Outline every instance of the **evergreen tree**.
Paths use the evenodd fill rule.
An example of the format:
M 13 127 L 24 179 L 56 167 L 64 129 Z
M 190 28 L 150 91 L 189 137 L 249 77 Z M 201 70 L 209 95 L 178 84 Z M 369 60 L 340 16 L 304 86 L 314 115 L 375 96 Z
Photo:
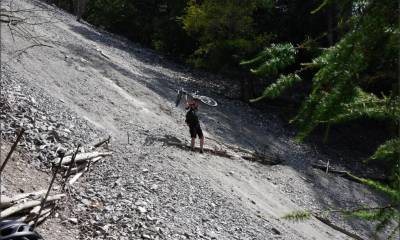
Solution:
M 253 73 L 269 77 L 275 77 L 279 76 L 276 82 L 267 87 L 262 96 L 251 101 L 257 101 L 267 98 L 275 98 L 283 93 L 285 89 L 294 87 L 301 79 L 298 75 L 305 69 L 314 69 L 311 90 L 292 122 L 298 126 L 299 132 L 296 139 L 302 140 L 312 132 L 317 126 L 322 125 L 329 129 L 330 125 L 357 119 L 375 119 L 388 122 L 394 126 L 399 127 L 400 111 L 400 103 L 398 79 L 398 57 L 400 37 L 399 10 L 397 1 L 387 0 L 376 1 L 370 0 L 355 0 L 353 1 L 341 1 L 339 6 L 351 6 L 351 17 L 346 16 L 345 21 L 340 23 L 337 27 L 348 28 L 347 32 L 343 34 L 335 44 L 324 50 L 309 63 L 302 63 L 302 67 L 291 73 L 278 76 L 281 72 L 294 63 L 294 59 L 297 53 L 296 49 L 303 48 L 304 44 L 294 47 L 290 44 L 273 44 L 253 59 L 248 61 L 243 61 L 242 65 L 249 66 Z M 391 198 L 392 202 L 390 206 L 381 209 L 365 208 L 360 211 L 354 211 L 353 215 L 370 220 L 379 220 L 378 229 L 388 224 L 390 219 L 398 222 L 395 230 L 399 230 L 400 179 L 400 142 L 397 137 L 382 144 L 370 158 L 388 163 L 392 182 L 389 186 L 365 179 L 358 179 L 362 182 L 384 192 Z M 330 5 L 335 1 L 325 0 L 316 12 Z M 307 216 L 307 214 L 294 214 L 294 218 Z

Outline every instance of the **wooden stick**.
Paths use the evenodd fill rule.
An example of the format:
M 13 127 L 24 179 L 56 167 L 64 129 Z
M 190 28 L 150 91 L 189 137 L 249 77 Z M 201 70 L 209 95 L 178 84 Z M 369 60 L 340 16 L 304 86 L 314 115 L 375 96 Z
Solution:
M 65 188 L 65 184 L 70 174 L 72 168 L 75 162 L 75 159 L 78 153 L 80 147 L 80 143 L 77 147 L 77 148 L 71 159 L 71 165 L 70 163 L 67 171 L 65 175 L 65 179 L 63 183 L 62 189 L 64 190 Z M 61 167 L 61 162 L 60 165 Z
M 87 161 L 89 162 L 84 162 L 84 163 L 79 165 L 76 167 L 71 169 L 70 174 L 69 176 L 73 174 L 75 174 L 88 167 L 88 166 L 91 161 Z
M 32 209 L 28 216 L 27 220 L 32 220 L 37 217 L 38 217 L 40 208 L 40 206 L 37 206 L 33 209 Z M 39 217 L 39 218 L 45 215 L 53 210 L 53 206 L 49 206 L 51 207 L 47 207 L 43 209 Z M 32 212 L 35 208 L 36 209 L 35 212 L 32 213 Z
M 22 128 L 21 129 L 18 135 L 16 140 L 12 146 L 6 158 L 2 164 L 0 168 L 0 205 L 1 207 L 2 197 L 1 193 L 2 191 L 2 173 L 5 168 L 5 167 L 12 155 L 12 154 L 16 148 L 18 143 L 20 140 L 25 130 L 26 129 Z
M 72 186 L 83 174 L 87 169 L 87 168 L 82 171 L 78 173 L 72 178 L 70 180 L 68 184 L 70 185 L 68 186 Z
M 33 230 L 35 228 L 39 219 L 39 217 L 43 208 L 47 198 L 51 190 L 52 186 L 54 182 L 59 169 L 61 168 L 63 158 L 64 158 L 64 153 L 60 154 L 59 167 L 55 169 L 55 170 L 46 194 L 42 202 L 41 201 L 41 206 L 39 212 L 38 217 L 37 217 L 33 226 Z
M 354 181 L 359 183 L 360 181 L 353 177 L 352 177 L 350 172 L 348 171 L 338 170 L 332 169 L 332 166 L 329 170 L 330 173 L 336 174 L 340 176 L 349 180 Z M 377 181 L 387 182 L 389 181 L 388 178 L 376 176 L 369 176 L 363 175 L 358 177 L 371 179 Z M 315 164 L 310 165 L 314 168 L 326 171 L 326 167 L 325 165 Z
M 36 206 L 40 205 L 43 202 L 39 200 L 31 200 L 33 201 L 29 201 L 17 204 L 6 209 L 0 212 L 0 219 L 2 219 L 16 213 L 26 209 L 29 209 Z M 60 199 L 66 196 L 65 194 L 56 194 L 58 195 L 51 196 L 46 199 L 46 202 L 52 202 Z
M 16 148 L 18 143 L 20 140 L 25 130 L 26 129 L 22 128 L 19 133 L 16 140 L 10 150 L 6 158 L 0 168 L 0 177 L 1 175 L 1 174 L 10 158 L 11 158 L 12 154 Z
M 109 143 L 109 142 L 111 138 L 111 136 L 107 136 L 109 137 L 93 145 L 94 148 L 98 148 L 99 147 L 105 143 Z
M 17 222 L 26 222 L 28 219 L 28 215 L 24 215 L 26 216 L 23 216 L 19 218 L 16 219 Z
M 75 159 L 75 162 L 80 162 L 88 160 L 96 157 L 103 156 L 109 156 L 113 153 L 109 152 L 103 152 L 103 153 L 94 151 L 96 152 L 86 153 L 82 153 L 77 155 Z M 67 156 L 62 160 L 62 164 L 65 165 L 71 163 L 72 158 L 71 156 Z M 57 158 L 52 161 L 53 163 L 57 163 L 60 159 L 61 158 Z
M 36 198 L 41 196 L 45 194 L 46 192 L 46 190 L 41 190 L 39 191 L 27 193 L 19 194 L 11 198 L 5 197 L 7 196 L 2 196 L 2 200 L 3 200 L 0 204 L 0 209 L 9 207 L 13 205 L 19 201 L 23 199 L 30 198 Z
M 314 217 L 323 223 L 336 230 L 354 239 L 359 240 L 364 240 L 363 238 L 355 234 L 350 232 L 345 229 L 338 226 L 334 224 L 329 220 L 325 218 L 323 218 L 319 216 L 314 215 Z
M 51 211 L 45 214 L 40 216 L 36 222 L 35 221 L 31 221 L 30 220 L 29 225 L 34 226 L 36 226 L 42 223 L 45 219 L 51 215 Z
M 104 157 L 99 156 L 101 157 L 97 157 L 90 160 L 92 161 L 89 161 L 93 164 L 97 162 L 103 158 Z
M 82 171 L 78 173 L 72 178 L 71 178 L 68 184 L 71 186 L 83 175 L 84 171 Z
M 326 166 L 326 174 L 327 174 L 329 170 L 329 166 L 330 162 L 328 159 Z
M 327 169 L 327 165 L 312 164 L 312 167 L 315 168 L 320 169 L 324 171 L 328 170 Z M 344 175 L 348 173 L 347 171 L 337 170 L 330 168 L 329 172 L 337 174 L 341 174 Z
M 40 206 L 37 206 L 33 208 L 32 209 L 29 214 L 31 216 L 37 216 L 38 215 L 40 210 Z

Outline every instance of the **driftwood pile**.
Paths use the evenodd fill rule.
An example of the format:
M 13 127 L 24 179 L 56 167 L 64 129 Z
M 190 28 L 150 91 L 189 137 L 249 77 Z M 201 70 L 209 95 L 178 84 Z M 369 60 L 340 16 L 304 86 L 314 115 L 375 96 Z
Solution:
M 79 146 L 74 154 L 60 158 L 55 158 L 52 162 L 55 166 L 59 167 L 62 175 L 65 179 L 65 184 L 70 186 L 74 184 L 85 172 L 89 171 L 91 166 L 95 163 L 101 160 L 103 157 L 111 155 L 111 152 L 100 152 L 96 151 L 83 153 L 78 153 Z M 67 183 L 67 180 L 71 175 L 72 177 Z
M 47 197 L 44 203 L 42 210 L 40 211 L 41 204 L 46 193 L 46 190 L 42 190 L 36 192 L 19 194 L 11 198 L 3 195 L 1 196 L 0 209 L 0 220 L 6 219 L 13 219 L 33 225 L 35 220 L 39 223 L 43 222 L 46 218 L 50 216 L 54 209 L 56 201 L 60 200 L 66 196 L 65 194 L 58 194 Z
M 59 151 L 59 157 L 52 160 L 53 166 L 58 166 L 54 169 L 52 178 L 48 189 L 30 193 L 21 194 L 11 197 L 0 195 L 0 221 L 4 219 L 13 219 L 17 221 L 27 223 L 35 227 L 49 217 L 54 210 L 56 201 L 61 199 L 67 195 L 63 194 L 49 195 L 52 189 L 53 184 L 59 171 L 64 180 L 63 190 L 68 183 L 69 187 L 73 184 L 82 176 L 84 172 L 89 170 L 91 164 L 99 161 L 105 156 L 111 155 L 111 152 L 102 152 L 94 151 L 92 152 L 78 153 L 80 146 L 78 146 L 74 154 L 65 156 L 65 152 Z M 0 176 L 4 169 L 22 136 L 25 130 L 21 129 L 16 140 L 6 158 L 2 163 L 0 167 Z M 109 137 L 94 145 L 93 149 L 105 143 L 109 142 L 111 137 Z M 67 184 L 68 178 L 71 174 L 76 174 L 70 179 Z M 1 189 L 1 180 L 0 182 L 0 191 Z

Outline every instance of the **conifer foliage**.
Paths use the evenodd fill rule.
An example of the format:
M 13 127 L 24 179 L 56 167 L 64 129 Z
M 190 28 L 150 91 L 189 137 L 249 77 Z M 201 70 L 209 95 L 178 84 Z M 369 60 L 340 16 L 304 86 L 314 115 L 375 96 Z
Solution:
M 400 116 L 400 103 L 398 77 L 398 57 L 400 37 L 399 14 L 399 7 L 397 1 L 387 0 L 374 1 L 370 0 L 339 1 L 343 5 L 350 6 L 351 16 L 340 23 L 348 29 L 335 44 L 324 50 L 309 63 L 299 64 L 313 67 L 312 88 L 292 122 L 298 126 L 299 132 L 296 139 L 302 140 L 312 132 L 319 125 L 327 126 L 357 119 L 373 119 L 385 121 L 398 128 Z M 365 179 L 357 179 L 361 182 L 387 194 L 391 200 L 391 205 L 380 208 L 363 208 L 359 210 L 343 211 L 360 218 L 377 221 L 377 231 L 381 229 L 393 221 L 397 221 L 392 237 L 399 231 L 400 179 L 400 141 L 397 137 L 382 144 L 370 158 L 371 160 L 385 162 L 390 166 L 392 183 L 388 185 Z M 266 49 L 253 59 L 241 63 L 250 67 L 252 72 L 270 78 L 278 75 L 294 62 L 292 57 L 296 52 L 290 44 L 281 45 L 275 44 Z M 298 68 L 295 72 L 278 77 L 276 82 L 268 86 L 262 95 L 252 101 L 270 98 L 275 98 L 283 93 L 285 89 L 293 87 L 301 80 L 297 73 L 303 70 Z M 305 213 L 295 213 L 287 216 L 290 219 L 301 219 L 311 216 Z M 329 5 L 335 1 L 325 0 L 316 12 Z M 265 54 L 275 52 L 280 54 Z

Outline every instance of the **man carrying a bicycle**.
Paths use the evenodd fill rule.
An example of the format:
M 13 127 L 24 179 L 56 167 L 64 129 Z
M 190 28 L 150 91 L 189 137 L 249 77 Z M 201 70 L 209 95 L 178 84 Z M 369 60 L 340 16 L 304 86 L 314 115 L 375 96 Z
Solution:
M 192 151 L 194 151 L 195 143 L 196 136 L 198 136 L 200 140 L 200 153 L 203 153 L 204 137 L 197 114 L 199 104 L 199 100 L 194 98 L 186 102 L 186 108 L 188 111 L 186 114 L 186 119 L 185 121 L 189 127 L 191 138 L 191 147 Z

